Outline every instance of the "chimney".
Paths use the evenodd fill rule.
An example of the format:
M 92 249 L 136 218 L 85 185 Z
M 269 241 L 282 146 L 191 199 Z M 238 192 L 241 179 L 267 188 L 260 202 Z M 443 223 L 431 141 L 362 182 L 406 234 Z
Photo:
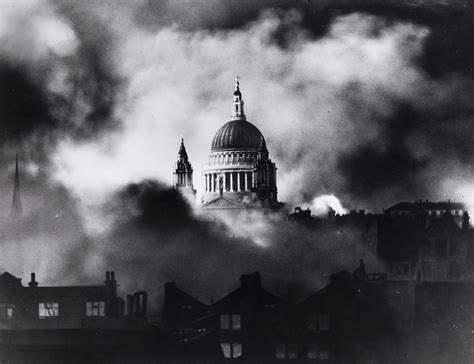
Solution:
M 106 277 L 105 284 L 108 284 L 110 281 L 110 272 L 108 271 L 106 271 Z
M 31 281 L 28 283 L 29 287 L 34 288 L 32 287 L 36 287 L 38 286 L 38 282 L 36 282 L 35 277 L 35 273 L 31 273 Z
M 110 277 L 111 283 L 115 285 L 118 282 L 115 279 L 115 272 L 113 271 L 110 272 Z

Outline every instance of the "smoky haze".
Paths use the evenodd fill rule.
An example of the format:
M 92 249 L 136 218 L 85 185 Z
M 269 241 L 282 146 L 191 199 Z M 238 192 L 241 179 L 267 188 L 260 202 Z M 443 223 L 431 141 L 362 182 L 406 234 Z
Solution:
M 258 270 L 282 296 L 289 286 L 299 284 L 298 292 L 310 291 L 324 282 L 324 275 L 343 268 L 350 269 L 364 256 L 374 270 L 383 268 L 359 241 L 357 231 L 328 231 L 317 234 L 280 222 L 276 217 L 240 217 L 237 230 L 227 222 L 205 223 L 171 188 L 173 164 L 182 134 L 195 171 L 194 182 L 201 193 L 200 170 L 206 161 L 213 135 L 229 118 L 233 78 L 239 73 L 247 117 L 265 136 L 270 155 L 278 168 L 279 198 L 290 206 L 312 203 L 319 195 L 336 195 L 343 207 L 379 210 L 401 200 L 450 198 L 466 202 L 473 212 L 471 163 L 473 154 L 472 114 L 472 5 L 463 1 L 415 2 L 349 1 L 263 2 L 210 1 L 198 6 L 185 1 L 117 3 L 40 1 L 0 4 L 0 112 L 1 120 L 2 210 L 8 215 L 11 200 L 14 154 L 20 154 L 24 223 L 5 223 L 0 267 L 25 278 L 35 270 L 41 283 L 56 284 L 101 281 L 104 270 L 116 270 L 123 290 L 139 288 L 158 290 L 166 280 L 176 280 L 203 298 L 230 289 L 241 273 Z M 214 276 L 224 277 L 216 288 Z

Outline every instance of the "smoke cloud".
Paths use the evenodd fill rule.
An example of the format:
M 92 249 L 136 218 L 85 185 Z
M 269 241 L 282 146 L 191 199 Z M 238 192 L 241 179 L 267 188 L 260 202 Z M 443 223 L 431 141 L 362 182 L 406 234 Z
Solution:
M 284 295 L 287 288 L 299 282 L 298 292 L 309 292 L 324 283 L 325 275 L 352 266 L 363 256 L 375 270 L 382 267 L 351 230 L 310 231 L 296 225 L 282 224 L 280 216 L 242 216 L 231 224 L 226 221 L 207 222 L 184 202 L 171 188 L 173 165 L 182 134 L 195 172 L 195 187 L 201 192 L 200 170 L 206 161 L 214 132 L 229 119 L 233 78 L 239 73 L 247 117 L 265 135 L 271 158 L 277 163 L 279 198 L 291 207 L 301 204 L 336 208 L 364 208 L 375 212 L 398 201 L 412 199 L 460 199 L 474 212 L 474 200 L 469 198 L 473 183 L 472 102 L 472 6 L 466 2 L 321 1 L 289 2 L 211 1 L 199 6 L 178 1 L 119 3 L 45 2 L 0 4 L 0 117 L 2 124 L 0 150 L 2 211 L 7 215 L 10 207 L 14 154 L 20 153 L 24 222 L 4 222 L 0 268 L 24 277 L 33 270 L 48 284 L 92 283 L 107 270 L 116 269 L 123 291 L 144 288 L 157 295 L 163 282 L 174 279 L 199 296 L 222 293 L 233 287 L 239 274 L 259 269 L 277 293 Z M 214 276 L 224 277 L 216 283 Z

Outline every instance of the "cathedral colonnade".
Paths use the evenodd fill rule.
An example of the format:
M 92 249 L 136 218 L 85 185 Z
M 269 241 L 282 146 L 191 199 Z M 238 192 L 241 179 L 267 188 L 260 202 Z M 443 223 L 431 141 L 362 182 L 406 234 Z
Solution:
M 223 192 L 233 192 L 250 191 L 253 185 L 253 172 L 247 171 L 241 170 L 243 171 L 224 171 L 205 173 L 204 176 L 204 181 L 203 185 L 205 189 L 205 192 L 219 192 L 222 184 Z

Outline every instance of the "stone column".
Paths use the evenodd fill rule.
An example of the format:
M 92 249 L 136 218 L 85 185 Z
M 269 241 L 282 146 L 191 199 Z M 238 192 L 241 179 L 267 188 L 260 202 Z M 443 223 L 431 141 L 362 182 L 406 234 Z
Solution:
M 249 189 L 248 186 L 248 172 L 246 172 L 244 173 L 245 179 L 244 181 L 245 185 L 245 190 L 247 191 Z
M 230 191 L 233 191 L 233 172 L 230 172 Z
M 226 189 L 226 172 L 223 172 L 223 190 L 224 192 L 228 191 Z
M 241 191 L 241 187 L 240 182 L 241 172 L 237 172 L 237 191 Z
M 215 188 L 214 183 L 214 173 L 212 173 L 210 174 L 211 178 L 211 192 L 214 192 L 214 186 Z

